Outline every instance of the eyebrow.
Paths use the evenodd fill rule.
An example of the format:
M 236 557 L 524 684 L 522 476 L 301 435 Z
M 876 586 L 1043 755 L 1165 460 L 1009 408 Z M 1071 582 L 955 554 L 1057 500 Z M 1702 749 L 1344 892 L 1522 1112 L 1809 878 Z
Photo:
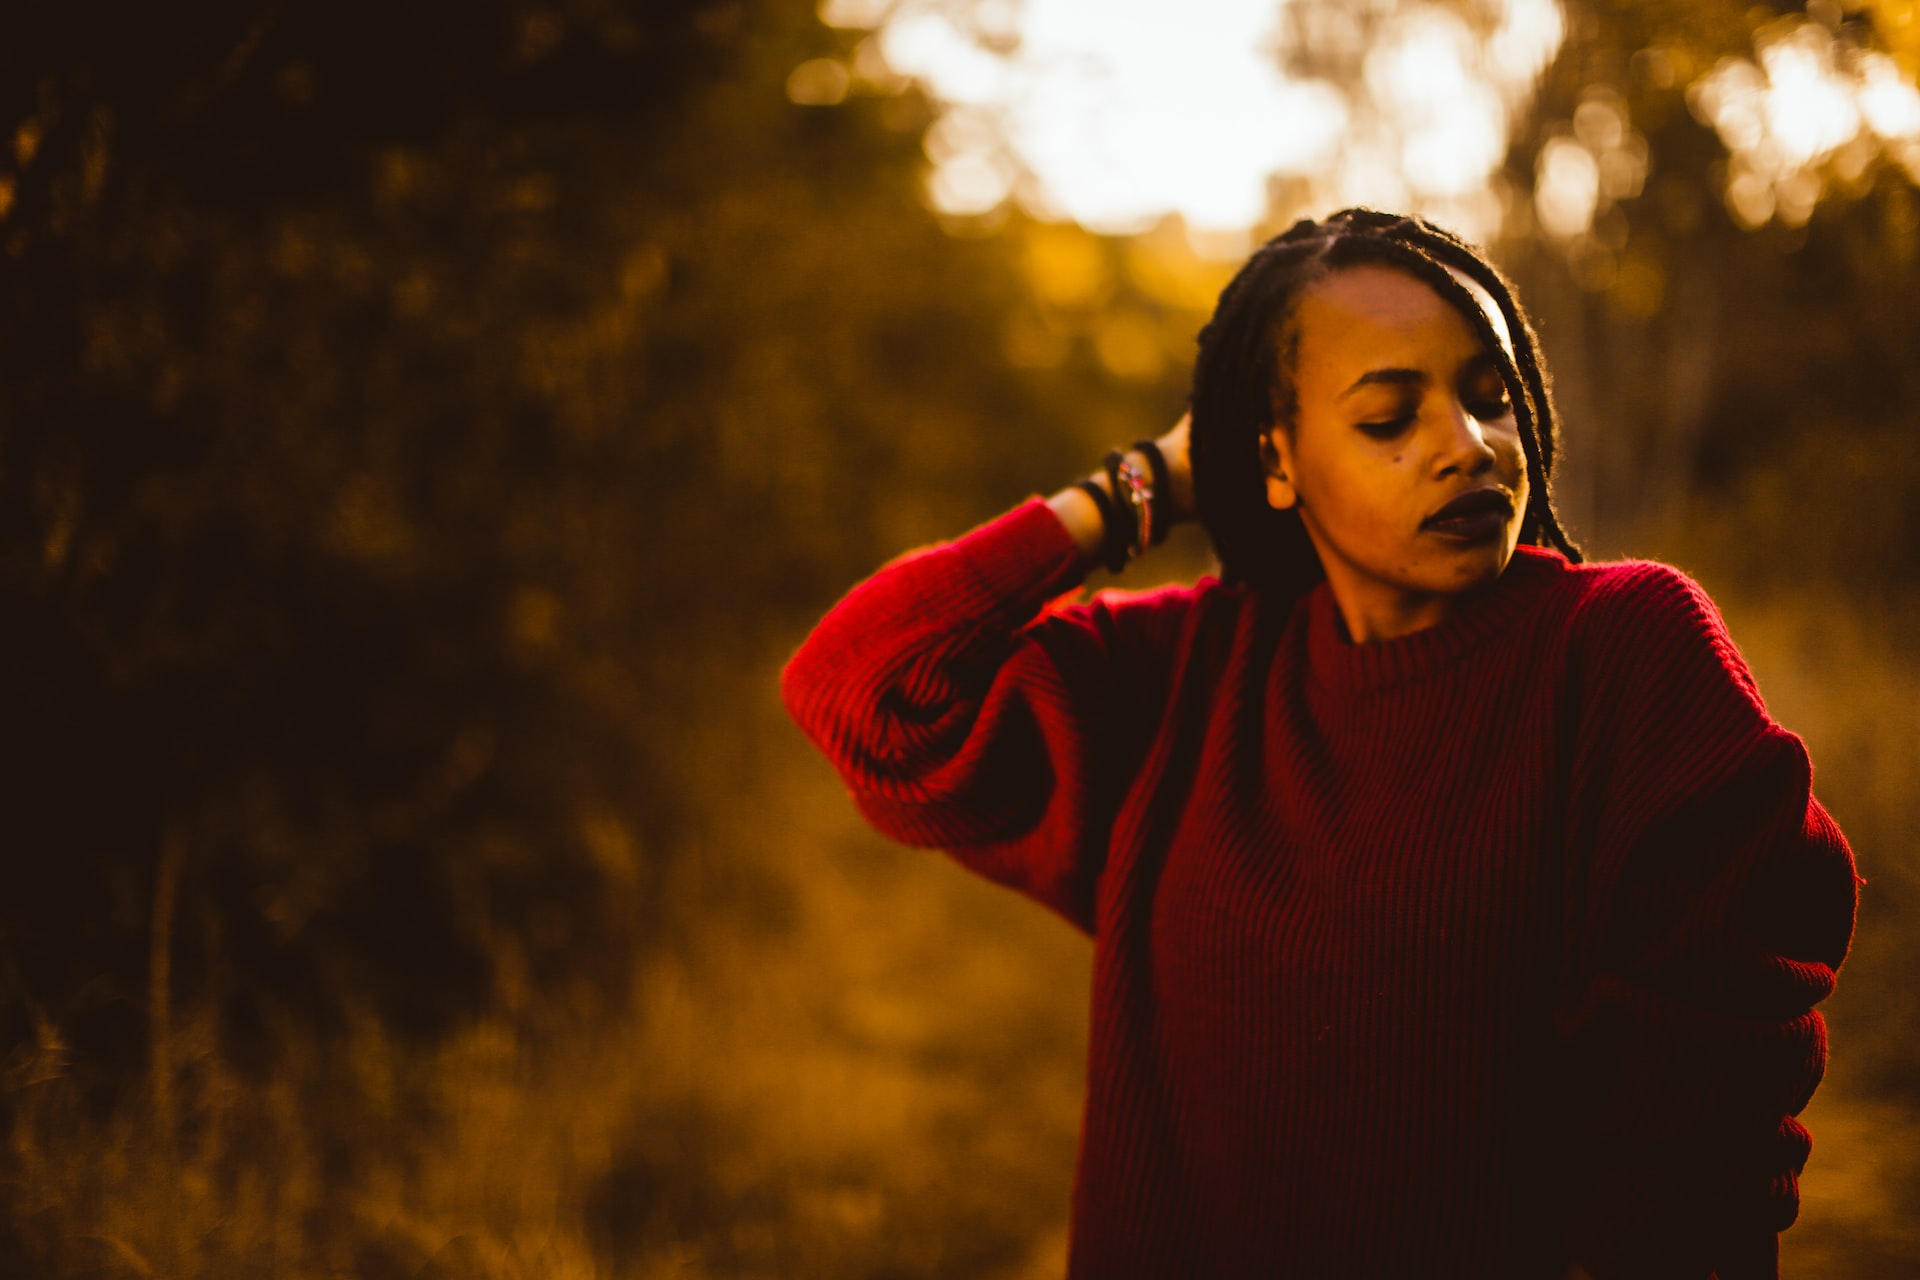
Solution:
M 1382 368 L 1365 372 L 1337 398 L 1343 400 L 1370 385 L 1413 386 L 1423 385 L 1429 380 L 1423 371 L 1407 368 Z
M 1428 375 L 1422 370 L 1398 367 L 1388 367 L 1365 372 L 1336 399 L 1343 400 L 1371 385 L 1406 386 L 1424 386 L 1428 381 Z M 1461 370 L 1463 374 L 1477 373 L 1490 366 L 1497 368 L 1497 363 L 1489 352 L 1482 351 L 1463 364 Z

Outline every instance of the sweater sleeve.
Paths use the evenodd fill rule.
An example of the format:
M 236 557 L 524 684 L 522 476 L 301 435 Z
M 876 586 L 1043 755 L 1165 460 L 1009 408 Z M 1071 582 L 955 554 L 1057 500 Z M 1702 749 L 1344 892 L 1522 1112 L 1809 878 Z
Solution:
M 1093 930 L 1094 890 L 1120 790 L 1116 780 L 1157 677 L 1152 662 L 1129 662 L 1137 630 L 1115 625 L 1125 602 L 1146 599 L 1108 592 L 1081 606 L 1050 603 L 1079 583 L 1076 547 L 1044 501 L 1036 498 L 951 543 L 912 552 L 890 563 L 847 595 L 812 632 L 782 673 L 782 692 L 791 715 L 835 766 L 863 814 L 881 832 L 906 844 L 945 849 L 976 871 L 1036 898 L 1087 931 Z
M 1811 765 L 1800 740 L 1773 723 L 1712 602 L 1684 574 L 1646 563 L 1615 570 L 1594 598 L 1571 801 L 1567 949 L 1557 1020 L 1573 1069 L 1593 1177 L 1589 1198 L 1573 1223 L 1569 1249 L 1599 1280 L 1746 1280 L 1777 1275 L 1777 1232 L 1793 1222 L 1810 1137 L 1796 1119 L 1824 1073 L 1827 1049 L 1824 1021 L 1813 1007 L 1829 993 L 1852 936 L 1857 882 L 1848 843 L 1811 792 Z

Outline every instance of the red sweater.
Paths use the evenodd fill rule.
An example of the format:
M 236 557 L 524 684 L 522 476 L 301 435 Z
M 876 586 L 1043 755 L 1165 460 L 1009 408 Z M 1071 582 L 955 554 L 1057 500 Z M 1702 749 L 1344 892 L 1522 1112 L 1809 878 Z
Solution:
M 1557 1278 L 1574 1255 L 1601 1278 L 1774 1276 L 1776 1232 L 1792 1221 L 1809 1138 L 1796 1120 L 1825 1067 L 1825 1025 L 1811 1007 L 1828 993 L 1851 936 L 1856 880 L 1844 837 L 1814 798 L 1803 744 L 1771 720 L 1711 601 L 1680 572 L 1650 562 L 1581 566 L 1524 546 L 1489 592 L 1442 626 L 1383 643 L 1351 645 L 1324 584 L 1291 608 L 1217 582 L 1048 605 L 1077 584 L 1073 544 L 1038 499 L 952 543 L 903 556 L 857 588 L 817 627 L 783 676 L 789 710 L 840 770 L 865 816 L 896 840 L 947 849 L 972 869 L 1030 895 L 1092 934 L 1096 946 L 1086 1106 L 1071 1220 L 1073 1277 Z

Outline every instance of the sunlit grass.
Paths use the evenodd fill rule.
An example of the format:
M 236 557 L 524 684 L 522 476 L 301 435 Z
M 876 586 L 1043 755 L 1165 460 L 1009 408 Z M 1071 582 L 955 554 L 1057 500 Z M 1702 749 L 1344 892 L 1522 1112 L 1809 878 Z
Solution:
M 590 1277 L 943 1275 L 1016 1279 L 1059 1274 L 1080 1092 L 1088 947 L 1066 924 L 964 873 L 938 854 L 896 849 L 864 830 L 829 775 L 774 709 L 768 669 L 762 705 L 740 709 L 725 773 L 751 803 L 714 803 L 698 849 L 671 890 L 693 903 L 742 872 L 765 877 L 760 902 L 699 922 L 686 949 L 649 964 L 625 1015 L 558 1033 L 497 1014 L 430 1051 L 407 1048 L 367 1016 L 330 1041 L 292 1024 L 276 1030 L 290 1065 L 259 1086 L 220 1058 L 206 1011 L 187 1010 L 174 1036 L 176 1133 L 162 1132 L 148 1088 L 99 1117 L 88 1112 L 57 1051 L 15 1073 L 12 1145 L 37 1273 L 44 1276 L 474 1277 L 489 1280 Z

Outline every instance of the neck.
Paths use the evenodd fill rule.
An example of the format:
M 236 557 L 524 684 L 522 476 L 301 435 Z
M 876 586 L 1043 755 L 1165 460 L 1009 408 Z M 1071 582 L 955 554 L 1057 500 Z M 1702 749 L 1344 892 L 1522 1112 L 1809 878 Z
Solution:
M 1466 598 L 1453 595 L 1437 595 L 1388 603 L 1357 598 L 1351 593 L 1342 591 L 1338 584 L 1331 584 L 1333 596 L 1348 639 L 1355 644 L 1367 644 L 1393 640 L 1440 625 L 1466 603 Z

